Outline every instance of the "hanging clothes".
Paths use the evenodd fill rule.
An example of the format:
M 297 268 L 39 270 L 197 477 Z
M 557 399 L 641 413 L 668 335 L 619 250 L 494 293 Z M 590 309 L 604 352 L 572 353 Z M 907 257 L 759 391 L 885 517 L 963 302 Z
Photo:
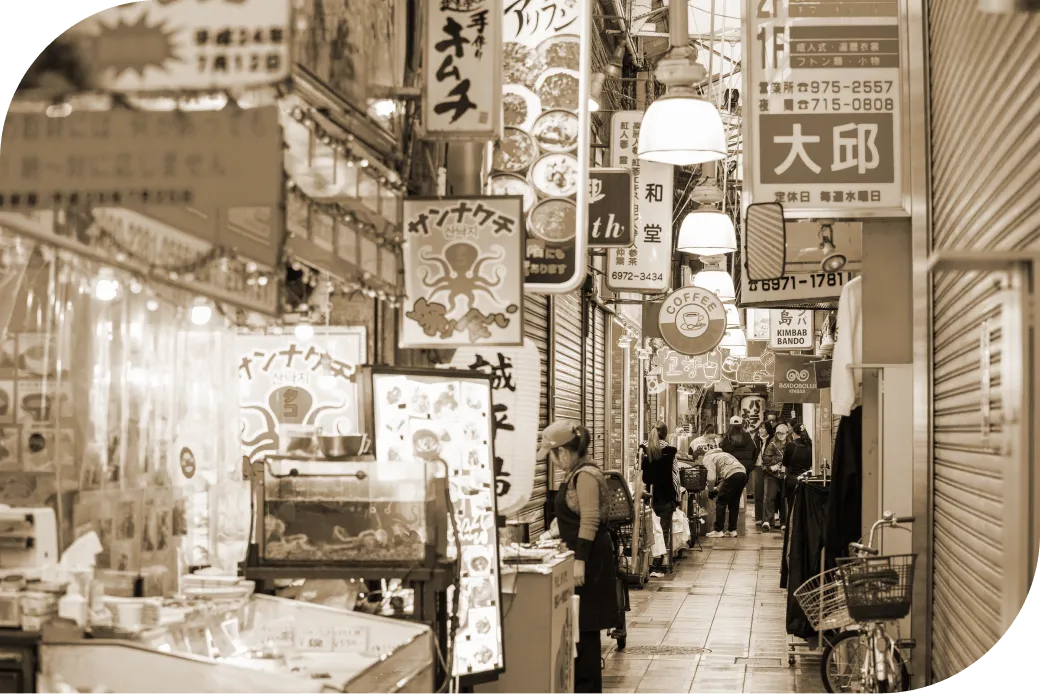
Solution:
M 835 566 L 837 558 L 848 556 L 848 544 L 859 540 L 862 535 L 862 408 L 856 407 L 848 417 L 842 417 L 837 433 L 832 464 L 832 479 L 826 513 L 826 533 L 825 542 L 828 568 Z
M 794 596 L 794 591 L 807 580 L 821 572 L 821 551 L 824 545 L 824 529 L 827 501 L 829 491 L 827 487 L 817 483 L 804 481 L 799 483 L 794 496 L 794 504 L 784 541 L 784 563 L 781 574 L 781 587 L 786 587 L 788 592 L 786 616 L 787 633 L 800 638 L 810 638 L 816 634 Z
M 849 416 L 854 408 L 861 403 L 862 372 L 858 369 L 849 369 L 849 365 L 862 363 L 862 279 L 857 277 L 844 286 L 840 296 L 837 314 L 837 333 L 833 356 L 831 387 L 832 410 L 835 415 Z

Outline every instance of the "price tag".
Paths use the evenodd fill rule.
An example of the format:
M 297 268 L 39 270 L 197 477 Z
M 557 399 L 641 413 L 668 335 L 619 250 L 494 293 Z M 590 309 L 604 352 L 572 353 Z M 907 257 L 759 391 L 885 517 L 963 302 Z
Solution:
M 320 652 L 331 652 L 333 649 L 333 644 L 332 633 L 330 629 L 310 628 L 312 629 L 301 629 L 297 636 L 296 643 L 296 648 L 303 651 Z
M 369 631 L 367 628 L 341 627 L 333 630 L 333 639 L 334 651 L 339 652 L 363 653 L 368 651 Z

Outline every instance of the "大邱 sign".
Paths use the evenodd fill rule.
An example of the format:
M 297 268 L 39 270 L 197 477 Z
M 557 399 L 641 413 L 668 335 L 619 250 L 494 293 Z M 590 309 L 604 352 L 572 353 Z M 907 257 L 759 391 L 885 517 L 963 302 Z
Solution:
M 474 345 L 521 345 L 523 341 L 522 299 L 523 295 L 523 199 L 518 197 L 487 197 L 479 198 L 405 199 L 403 221 L 405 234 L 404 257 L 406 301 L 402 311 L 401 345 L 407 347 L 442 347 Z
M 502 0 L 459 0 L 452 2 L 432 2 L 427 5 L 425 70 L 426 74 L 423 122 L 428 136 L 459 139 L 492 140 L 499 132 L 499 122 L 502 110 L 501 61 Z
M 782 403 L 818 403 L 820 398 L 816 377 L 816 372 L 813 363 L 816 357 L 781 354 L 776 354 L 775 358 L 773 392 L 772 401 Z
M 823 3 L 798 0 L 747 0 L 745 14 L 747 20 L 744 104 L 748 141 L 754 145 L 746 162 L 745 181 L 755 202 L 782 202 L 787 217 L 813 217 L 825 213 L 846 218 L 905 215 L 905 191 L 901 146 L 902 132 L 901 30 L 897 2 L 834 1 Z
M 618 169 L 595 168 L 589 171 L 589 208 L 588 221 L 589 247 L 628 247 L 633 243 L 632 232 L 632 173 L 628 168 Z
M 718 296 L 706 289 L 691 286 L 679 289 L 668 296 L 663 302 L 658 319 L 661 334 L 666 344 L 682 354 L 691 355 L 705 354 L 715 349 L 725 335 L 727 321 L 725 308 Z
M 614 166 L 631 169 L 633 177 L 633 244 L 627 248 L 610 249 L 607 253 L 606 285 L 612 290 L 658 294 L 671 289 L 671 260 L 673 229 L 672 224 L 674 173 L 671 165 L 639 160 L 636 155 L 636 144 L 644 113 L 640 111 L 623 111 L 614 114 L 611 123 L 611 154 Z
M 813 349 L 815 336 L 813 322 L 814 312 L 810 310 L 782 309 L 773 309 L 769 311 L 770 321 L 770 349 L 785 351 L 808 350 Z

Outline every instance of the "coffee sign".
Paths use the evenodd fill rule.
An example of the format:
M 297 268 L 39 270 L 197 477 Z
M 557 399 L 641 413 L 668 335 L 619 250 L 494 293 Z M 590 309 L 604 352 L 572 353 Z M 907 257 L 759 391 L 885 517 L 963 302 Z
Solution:
M 718 296 L 706 289 L 691 286 L 682 288 L 669 295 L 663 303 L 659 315 L 658 322 L 663 339 L 671 348 L 682 354 L 693 355 L 705 354 L 715 349 L 725 335 L 727 322 L 725 308 Z
M 589 171 L 589 209 L 588 222 L 590 247 L 624 247 L 631 246 L 633 242 L 632 223 L 633 218 L 632 181 L 632 172 L 627 169 L 596 168 Z

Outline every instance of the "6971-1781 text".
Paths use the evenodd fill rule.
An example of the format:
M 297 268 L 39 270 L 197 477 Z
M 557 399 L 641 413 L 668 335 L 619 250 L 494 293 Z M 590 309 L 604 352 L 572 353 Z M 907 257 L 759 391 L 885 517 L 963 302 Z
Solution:
M 806 275 L 790 276 L 769 280 L 753 281 L 748 282 L 750 291 L 780 291 L 796 289 L 800 287 L 816 289 L 827 287 L 833 287 L 840 288 L 848 281 L 852 279 L 851 273 L 838 272 L 834 273 L 815 273 Z

